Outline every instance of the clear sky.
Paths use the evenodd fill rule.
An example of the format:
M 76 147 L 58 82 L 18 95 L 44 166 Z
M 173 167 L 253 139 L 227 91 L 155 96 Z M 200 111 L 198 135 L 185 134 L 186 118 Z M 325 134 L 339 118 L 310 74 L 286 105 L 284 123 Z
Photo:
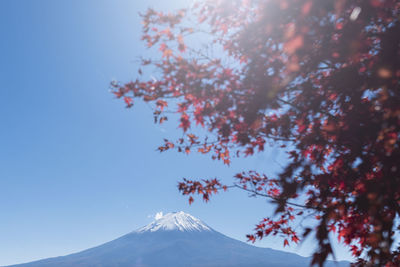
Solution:
M 254 169 L 274 175 L 279 169 L 279 162 L 284 160 L 284 153 L 275 148 L 251 158 L 234 160 L 230 168 L 205 156 L 193 154 L 189 156 L 172 152 L 160 153 L 155 150 L 164 138 L 179 135 L 176 124 L 154 125 L 149 107 L 139 103 L 132 109 L 126 109 L 121 101 L 115 99 L 108 89 L 111 80 L 128 81 L 136 77 L 137 57 L 147 52 L 140 40 L 141 28 L 139 13 L 150 6 L 164 11 L 189 4 L 189 0 L 158 1 L 88 0 L 56 1 L 52 0 L 0 0 L 0 220 L 0 265 L 20 263 L 79 251 L 109 241 L 149 223 L 156 213 L 182 210 L 200 218 L 216 230 L 234 238 L 246 241 L 245 234 L 250 233 L 258 221 L 272 212 L 272 207 L 263 199 L 248 198 L 246 193 L 234 190 L 214 197 L 207 205 L 200 200 L 189 206 L 187 200 L 179 194 L 176 185 L 181 178 L 221 178 L 227 182 L 238 171 Z M 308 256 L 313 249 L 310 241 L 299 247 L 292 246 L 289 250 Z M 282 249 L 282 240 L 270 239 L 255 244 L 261 246 Z M 343 249 L 337 248 L 339 260 L 350 258 Z

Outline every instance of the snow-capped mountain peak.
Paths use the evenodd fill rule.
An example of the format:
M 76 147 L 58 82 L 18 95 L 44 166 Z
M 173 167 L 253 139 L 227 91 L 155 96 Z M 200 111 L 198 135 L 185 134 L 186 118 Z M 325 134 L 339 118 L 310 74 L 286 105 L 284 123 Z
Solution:
M 182 211 L 178 212 L 168 213 L 164 215 L 161 213 L 157 213 L 156 220 L 146 226 L 141 228 L 136 231 L 141 233 L 146 232 L 153 232 L 161 230 L 168 231 L 178 230 L 179 231 L 212 231 L 212 229 L 200 220 L 187 213 Z
M 81 267 L 102 266 L 106 267 L 120 266 L 175 267 L 231 267 L 244 266 L 261 267 L 265 266 L 274 267 L 303 267 L 310 266 L 311 258 L 304 258 L 297 255 L 265 248 L 258 248 L 226 236 L 214 230 L 198 219 L 183 212 L 168 213 L 164 215 L 160 212 L 156 214 L 154 222 L 138 230 L 96 247 L 65 256 L 50 258 L 20 265 L 15 265 L 11 267 L 64 267 L 77 266 Z M 350 266 L 349 262 L 343 262 L 337 263 L 327 262 L 326 267 L 341 267 Z

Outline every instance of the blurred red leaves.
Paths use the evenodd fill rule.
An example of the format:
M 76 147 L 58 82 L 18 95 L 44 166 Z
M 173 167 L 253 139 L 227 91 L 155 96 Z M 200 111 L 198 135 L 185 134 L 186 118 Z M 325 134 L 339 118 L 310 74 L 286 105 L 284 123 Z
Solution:
M 297 35 L 285 43 L 284 47 L 284 51 L 289 54 L 293 54 L 294 53 L 300 48 L 304 45 L 303 36 L 299 35 Z
M 143 40 L 147 46 L 159 48 L 160 56 L 156 59 L 142 59 L 142 67 L 156 69 L 159 76 L 148 80 L 137 80 L 123 85 L 111 83 L 112 90 L 117 98 L 122 98 L 127 107 L 132 107 L 134 98 L 154 104 L 154 121 L 164 123 L 171 112 L 178 115 L 178 126 L 185 134 L 176 141 L 165 140 L 159 148 L 160 153 L 172 149 L 188 154 L 192 151 L 210 155 L 212 159 L 231 165 L 231 157 L 251 156 L 265 149 L 265 144 L 272 143 L 288 148 L 288 162 L 274 179 L 253 171 L 236 174 L 233 185 L 225 185 L 217 179 L 192 180 L 184 179 L 178 186 L 181 193 L 189 197 L 189 204 L 193 203 L 195 195 L 201 195 L 206 202 L 219 191 L 234 187 L 242 189 L 251 195 L 267 198 L 277 205 L 275 214 L 262 220 L 247 239 L 252 242 L 270 235 L 281 235 L 284 239 L 284 246 L 300 241 L 293 227 L 302 218 L 312 216 L 317 222 L 316 227 L 302 227 L 302 238 L 314 233 L 319 243 L 312 262 L 321 266 L 332 251 L 328 234 L 333 233 L 358 259 L 354 266 L 400 266 L 400 249 L 394 243 L 394 235 L 400 231 L 396 226 L 400 213 L 400 33 L 400 2 L 393 0 L 379 0 L 359 1 L 352 0 L 324 1 L 311 0 L 253 1 L 208 0 L 194 4 L 192 8 L 169 13 L 160 12 L 150 9 L 143 15 Z M 201 40 L 193 35 L 206 35 L 207 48 L 201 49 L 190 47 L 194 40 Z M 210 135 L 190 133 L 200 127 Z M 193 17 L 196 25 L 188 25 Z M 352 16 L 354 9 L 358 16 Z
M 125 104 L 126 102 L 126 107 L 128 107 L 128 108 L 133 106 L 133 101 L 131 97 L 129 97 L 125 96 L 124 99 Z
M 289 243 L 287 239 L 285 239 L 284 242 L 284 247 L 289 245 Z

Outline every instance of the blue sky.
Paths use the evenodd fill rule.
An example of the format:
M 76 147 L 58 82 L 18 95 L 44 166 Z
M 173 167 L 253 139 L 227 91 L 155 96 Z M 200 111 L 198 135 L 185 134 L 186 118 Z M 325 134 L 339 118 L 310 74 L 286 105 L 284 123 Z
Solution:
M 279 169 L 278 162 L 284 160 L 284 153 L 275 148 L 251 158 L 234 160 L 230 168 L 205 156 L 193 154 L 189 156 L 172 152 L 160 153 L 155 150 L 165 137 L 176 136 L 179 132 L 174 123 L 160 126 L 153 124 L 151 111 L 146 105 L 139 103 L 132 109 L 125 109 L 123 103 L 114 98 L 108 87 L 111 80 L 128 81 L 136 77 L 136 57 L 148 52 L 140 41 L 141 27 L 139 13 L 150 6 L 163 10 L 189 5 L 189 0 L 160 1 L 84 0 L 55 1 L 51 0 L 1 0 L 0 5 L 0 174 L 0 265 L 13 264 L 72 253 L 109 241 L 148 223 L 156 213 L 183 210 L 203 220 L 215 229 L 227 235 L 244 241 L 258 221 L 272 212 L 272 207 L 263 199 L 248 198 L 245 192 L 233 191 L 216 196 L 208 205 L 199 200 L 189 207 L 187 200 L 178 193 L 176 185 L 182 177 L 205 178 L 219 177 L 227 181 L 238 171 L 254 169 L 274 175 Z M 306 256 L 311 253 L 312 245 L 310 241 L 299 248 L 293 247 L 288 249 Z M 256 245 L 282 249 L 282 240 L 261 241 Z M 342 249 L 338 248 L 338 258 L 350 258 Z

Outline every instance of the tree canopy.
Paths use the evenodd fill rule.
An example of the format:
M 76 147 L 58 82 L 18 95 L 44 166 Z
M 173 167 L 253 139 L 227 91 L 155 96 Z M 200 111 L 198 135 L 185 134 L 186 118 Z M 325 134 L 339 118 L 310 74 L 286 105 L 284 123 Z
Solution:
M 231 155 L 250 156 L 263 150 L 269 142 L 279 143 L 287 150 L 289 160 L 277 177 L 269 177 L 255 170 L 236 174 L 232 185 L 224 185 L 217 179 L 195 181 L 186 179 L 179 183 L 179 190 L 193 202 L 193 195 L 200 194 L 207 202 L 211 195 L 233 186 L 270 199 L 276 204 L 276 216 L 262 220 L 247 238 L 251 241 L 278 234 L 285 235 L 284 245 L 295 242 L 311 233 L 315 234 L 319 244 L 312 263 L 322 266 L 332 250 L 329 233 L 333 234 L 350 249 L 357 260 L 356 266 L 400 266 L 400 249 L 393 239 L 399 233 L 400 197 L 400 2 L 393 0 L 218 0 L 208 1 L 198 1 L 192 7 L 169 13 L 149 9 L 143 16 L 143 40 L 148 47 L 157 47 L 160 53 L 159 58 L 143 59 L 141 63 L 158 76 L 149 79 L 140 68 L 137 80 L 126 83 L 112 83 L 113 93 L 130 107 L 137 98 L 154 104 L 154 118 L 157 123 L 163 123 L 172 111 L 180 116 L 178 123 L 184 134 L 183 139 L 167 140 L 158 150 L 176 149 L 181 152 L 197 151 L 230 165 Z M 300 232 L 295 231 L 293 225 L 297 219 L 308 215 L 310 210 L 318 226 L 304 226 Z M 200 127 L 208 133 L 205 137 L 194 130 Z

